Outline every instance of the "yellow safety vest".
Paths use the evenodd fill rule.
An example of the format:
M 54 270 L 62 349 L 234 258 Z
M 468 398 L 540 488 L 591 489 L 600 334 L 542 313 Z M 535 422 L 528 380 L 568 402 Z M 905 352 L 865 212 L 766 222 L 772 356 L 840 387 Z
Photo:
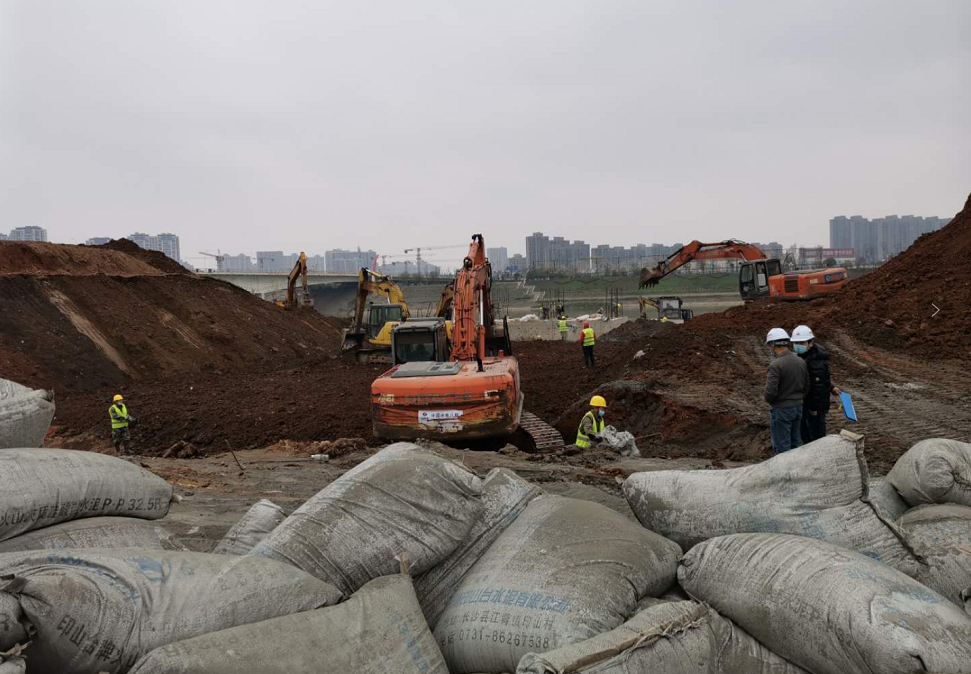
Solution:
M 591 440 L 583 431 L 583 420 L 582 418 L 578 430 L 575 445 L 581 448 L 587 448 L 591 446 Z M 602 432 L 604 428 L 604 421 L 591 411 L 588 411 L 583 418 L 590 417 L 593 423 L 594 432 L 598 434 Z
M 583 339 L 582 346 L 593 346 L 595 343 L 595 333 L 593 328 L 586 328 L 582 330 L 583 334 Z
M 111 428 L 114 429 L 127 428 L 129 424 L 126 405 L 123 404 L 119 405 L 112 405 L 109 409 L 109 415 L 111 422 Z
M 558 323 L 558 328 L 559 332 L 564 333 L 568 331 L 567 322 L 565 319 L 561 319 Z

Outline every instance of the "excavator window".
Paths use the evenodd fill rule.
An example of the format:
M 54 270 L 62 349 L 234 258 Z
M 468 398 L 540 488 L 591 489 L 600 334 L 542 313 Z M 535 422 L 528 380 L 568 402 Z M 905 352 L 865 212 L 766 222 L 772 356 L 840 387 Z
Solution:
M 403 313 L 401 305 L 394 304 L 392 305 L 371 305 L 370 310 L 367 331 L 369 337 L 376 337 L 387 322 L 401 322 L 403 319 Z
M 435 361 L 439 360 L 436 353 L 436 334 L 431 331 L 420 331 L 422 332 L 403 333 L 396 334 L 394 340 L 395 345 L 394 364 L 422 361 Z

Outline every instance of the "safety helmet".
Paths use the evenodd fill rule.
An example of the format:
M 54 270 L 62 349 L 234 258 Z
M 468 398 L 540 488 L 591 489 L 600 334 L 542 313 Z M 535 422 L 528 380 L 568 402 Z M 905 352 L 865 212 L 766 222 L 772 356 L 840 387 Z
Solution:
M 117 402 L 125 400 L 121 394 L 117 394 L 112 398 L 113 402 Z
M 606 400 L 602 396 L 596 395 L 591 398 L 590 406 L 594 407 L 607 408 Z
M 791 337 L 791 342 L 807 342 L 814 339 L 814 335 L 811 329 L 805 325 L 800 325 L 793 330 Z
M 783 328 L 773 328 L 767 333 L 765 344 L 780 344 L 787 343 L 791 340 L 789 335 Z
M 583 326 L 585 328 L 589 328 L 590 326 L 589 322 L 584 321 Z

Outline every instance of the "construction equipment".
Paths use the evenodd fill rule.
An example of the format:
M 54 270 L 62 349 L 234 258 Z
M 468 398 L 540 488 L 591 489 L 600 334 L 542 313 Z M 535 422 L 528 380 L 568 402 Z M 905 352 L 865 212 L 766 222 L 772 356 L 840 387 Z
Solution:
M 394 327 L 411 317 L 402 289 L 389 277 L 362 267 L 359 272 L 354 314 L 351 326 L 344 331 L 342 351 L 355 350 L 359 361 L 366 362 L 390 362 L 391 337 Z M 368 296 L 372 293 L 384 296 L 387 300 L 387 304 L 368 304 Z M 364 321 L 367 309 L 367 322 Z
M 284 305 L 286 309 L 305 308 L 312 308 L 313 304 L 309 290 L 307 271 L 307 258 L 304 252 L 301 251 L 295 264 L 288 276 L 288 281 Z M 302 286 L 298 299 L 296 289 L 297 278 L 302 279 Z
M 435 317 L 439 317 L 445 319 L 449 319 L 449 316 L 454 299 L 454 282 L 449 282 L 444 288 L 440 296 L 439 301 L 434 314 Z
M 666 319 L 669 322 L 682 323 L 693 318 L 693 311 L 689 309 L 684 309 L 682 298 L 673 296 L 667 296 L 658 298 L 638 297 L 641 317 L 646 317 L 647 307 L 652 307 L 656 309 L 658 313 L 658 320 L 662 320 Z
M 506 322 L 499 328 L 494 320 L 491 296 L 491 266 L 486 258 L 483 237 L 476 233 L 454 283 L 452 340 L 448 362 L 411 361 L 396 365 L 373 382 L 371 388 L 371 404 L 374 436 L 387 439 L 412 439 L 423 437 L 451 440 L 465 440 L 508 437 L 516 431 L 521 419 L 523 398 L 520 388 L 518 363 L 512 355 Z M 402 343 L 407 333 L 400 325 L 394 340 Z
M 739 291 L 742 299 L 747 301 L 767 297 L 789 300 L 802 300 L 836 292 L 846 283 L 847 277 L 845 269 L 835 268 L 820 270 L 787 272 L 783 274 L 781 262 L 777 259 L 766 259 L 764 254 L 757 246 L 733 239 L 714 243 L 705 243 L 693 241 L 666 258 L 653 268 L 641 269 L 640 287 L 654 286 L 664 277 L 690 262 L 701 260 L 726 259 L 738 259 L 744 261 L 739 268 Z

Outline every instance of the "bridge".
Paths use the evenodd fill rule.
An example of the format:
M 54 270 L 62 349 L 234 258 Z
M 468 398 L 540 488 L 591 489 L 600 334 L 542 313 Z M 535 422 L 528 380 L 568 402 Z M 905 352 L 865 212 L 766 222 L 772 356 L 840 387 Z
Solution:
M 265 299 L 271 299 L 286 291 L 289 274 L 285 272 L 241 272 L 204 270 L 196 273 L 212 278 L 222 280 L 242 288 Z M 312 286 L 331 285 L 356 284 L 358 280 L 358 273 L 329 273 L 308 271 L 308 284 Z M 302 284 L 298 279 L 298 287 Z

